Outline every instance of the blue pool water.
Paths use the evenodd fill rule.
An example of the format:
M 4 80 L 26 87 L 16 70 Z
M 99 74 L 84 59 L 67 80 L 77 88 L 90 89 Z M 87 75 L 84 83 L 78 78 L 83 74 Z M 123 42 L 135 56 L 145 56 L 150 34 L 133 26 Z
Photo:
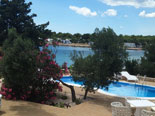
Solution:
M 60 65 L 61 65 L 65 62 L 67 62 L 68 67 L 69 66 L 74 63 L 72 61 L 70 55 L 75 49 L 77 52 L 81 51 L 79 52 L 83 52 L 84 56 L 87 56 L 93 54 L 92 50 L 90 49 L 92 48 L 78 47 L 62 46 L 57 46 L 56 49 L 56 62 Z M 144 51 L 142 50 L 127 50 L 128 54 L 129 54 L 129 58 L 132 59 L 139 59 L 144 55 Z M 48 49 L 53 50 L 53 48 L 51 44 L 48 48 Z
M 101 89 L 105 92 L 109 92 L 108 93 L 120 96 L 131 97 L 155 97 L 155 87 L 153 87 L 142 85 L 133 84 L 121 82 L 117 82 L 113 83 L 109 85 L 109 89 L 107 90 L 104 88 Z M 62 80 L 63 81 L 67 83 L 74 84 L 82 85 L 82 82 L 75 82 L 73 81 L 71 76 L 67 76 L 69 77 L 63 77 Z

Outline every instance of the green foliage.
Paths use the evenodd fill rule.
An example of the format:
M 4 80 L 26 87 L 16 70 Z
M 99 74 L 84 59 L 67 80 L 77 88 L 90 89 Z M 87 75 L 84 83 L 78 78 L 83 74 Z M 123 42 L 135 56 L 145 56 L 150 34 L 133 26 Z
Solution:
M 68 97 L 66 95 L 62 95 L 61 98 L 62 100 L 66 100 Z
M 84 87 L 85 91 L 84 99 L 86 99 L 88 91 L 89 92 L 95 92 L 94 87 L 98 89 L 100 86 L 99 82 L 99 78 L 96 75 L 97 70 L 95 57 L 90 55 L 86 57 L 83 57 L 82 53 L 80 52 L 79 54 L 74 51 L 74 53 L 72 57 L 72 59 L 74 62 L 73 66 L 72 67 L 71 73 L 74 81 L 77 82 L 81 82 Z
M 120 34 L 119 36 L 120 40 L 121 38 L 123 42 L 134 43 L 135 43 L 136 47 L 140 47 L 138 46 L 141 45 L 144 47 L 148 44 L 155 40 L 155 36 L 148 36 L 136 35 L 138 36 L 134 35 L 130 35 L 132 36 L 126 35 L 124 35 Z
M 73 35 L 69 33 L 65 33 L 59 32 L 60 33 L 52 32 L 51 38 L 56 40 L 57 38 L 61 39 L 59 41 L 61 40 L 70 39 L 71 42 L 74 43 L 86 43 L 90 42 L 92 38 L 92 34 L 87 33 L 82 35 L 83 34 L 77 33 L 76 33 Z
M 155 50 L 155 41 L 153 41 L 153 42 L 147 45 L 145 49 L 144 57 L 141 58 L 141 72 L 144 76 L 145 75 L 152 77 L 155 77 L 155 52 L 154 54 Z
M 90 40 L 91 36 L 88 32 L 87 34 L 83 34 L 82 36 L 81 43 L 88 43 Z
M 65 106 L 66 105 L 62 102 L 60 102 L 55 105 L 57 107 L 64 108 Z
M 75 105 L 78 105 L 82 103 L 82 101 L 79 97 L 79 99 L 76 99 L 75 103 L 77 104 Z
M 60 68 L 56 63 L 54 59 L 55 55 L 53 54 L 47 49 L 48 45 L 44 46 L 42 50 L 39 52 L 36 48 L 34 43 L 28 39 L 25 39 L 18 35 L 13 31 L 10 31 L 10 39 L 9 39 L 4 42 L 3 49 L 4 54 L 5 54 L 2 60 L 1 65 L 2 69 L 1 70 L 2 75 L 4 78 L 4 83 L 1 89 L 2 90 L 0 93 L 7 99 L 14 99 L 12 100 L 20 99 L 25 100 L 32 101 L 45 104 L 49 99 L 53 100 L 57 97 L 55 91 L 57 90 L 62 91 L 62 89 L 58 82 L 53 81 L 62 77 L 61 69 Z
M 128 71 L 130 74 L 135 75 L 140 74 L 140 64 L 139 60 L 131 59 L 133 60 L 127 60 L 125 63 L 125 67 L 127 72 Z
M 94 32 L 95 33 L 88 33 L 84 34 L 76 33 L 73 35 L 69 33 L 64 33 L 58 32 L 60 33 L 52 32 L 51 38 L 60 38 L 62 40 L 66 39 L 70 39 L 72 43 L 85 43 L 92 42 L 94 41 L 96 37 L 96 33 L 99 33 L 100 31 L 97 27 Z M 135 43 L 136 47 L 141 47 L 141 45 L 144 47 L 148 44 L 155 40 L 155 36 L 150 36 L 134 35 L 123 35 L 121 34 L 118 36 L 124 44 L 126 42 L 131 43 Z
M 33 4 L 30 2 L 25 2 L 25 0 L 1 0 L 0 3 L 0 38 L 0 42 L 1 46 L 2 44 L 8 37 L 8 29 L 15 28 L 17 32 L 17 33 L 22 34 L 23 37 L 24 35 L 24 38 L 28 38 L 34 41 L 35 45 L 38 46 L 41 44 L 39 43 L 43 43 L 43 39 L 44 39 L 45 39 L 51 35 L 51 31 L 44 29 L 48 26 L 49 22 L 41 25 L 36 25 L 33 20 L 33 17 L 36 17 L 36 14 L 32 14 L 31 11 L 30 6 Z M 43 38 L 42 39 L 38 39 L 41 38 Z
M 72 38 L 71 41 L 71 42 L 76 43 L 80 42 L 80 41 L 82 37 L 83 36 L 79 33 L 75 33 Z
M 18 38 L 23 39 L 21 36 L 22 35 L 17 34 L 17 32 L 15 28 L 12 28 L 8 30 L 8 38 L 10 38 L 6 40 L 3 45 L 3 50 L 4 50 L 8 49 L 8 45 L 10 48 L 13 47 L 13 44 L 12 44 L 14 40 Z M 21 41 L 22 41 L 22 40 L 21 39 Z
M 90 55 L 84 58 L 81 54 L 74 53 L 72 57 L 72 59 L 74 62 L 71 73 L 72 73 L 73 79 L 75 81 L 79 81 L 83 83 L 85 90 L 85 94 L 84 99 L 86 98 L 88 90 L 89 92 L 93 92 L 97 89 L 101 87 L 106 87 L 112 82 L 116 79 L 112 77 L 115 75 L 113 74 L 118 74 L 122 69 L 124 65 L 124 62 L 127 56 L 127 54 L 123 46 L 123 42 L 122 44 L 121 41 L 117 36 L 113 30 L 109 28 L 104 28 L 101 30 L 96 30 L 94 34 L 95 37 L 93 46 L 92 47 L 93 52 L 94 50 L 94 54 L 92 56 Z
M 69 103 L 68 103 L 58 102 L 60 103 L 56 103 L 55 106 L 61 108 L 66 108 L 71 107 Z
M 4 55 L 1 47 L 0 48 L 0 57 L 2 57 Z
M 121 71 L 124 65 L 124 61 L 126 60 L 127 54 L 123 46 L 123 44 L 122 42 L 111 28 L 104 28 L 101 30 L 96 32 L 95 35 L 96 37 L 93 45 L 92 46 L 93 51 L 96 58 L 97 73 L 96 76 L 98 76 L 100 79 L 100 85 L 102 86 L 106 86 L 111 82 L 109 81 L 114 79 L 113 78 L 114 73 L 117 74 Z
M 11 85 L 15 83 L 20 87 L 24 87 L 28 85 L 26 84 L 30 84 L 33 78 L 33 74 L 36 70 L 35 64 L 36 56 L 37 51 L 34 50 L 34 44 L 31 43 L 33 42 L 26 40 L 22 40 L 23 39 L 19 38 L 15 40 L 14 40 L 12 44 L 12 47 L 7 46 L 7 48 L 3 50 L 5 55 L 2 61 L 3 63 L 3 74 L 5 78 L 6 84 L 7 82 L 9 86 L 13 86 Z M 4 44 L 4 46 L 9 45 L 7 44 L 9 40 L 7 40 Z M 18 72 L 20 73 L 17 73 Z M 12 78 L 13 77 L 15 78 Z
M 72 68 L 72 73 L 71 71 L 73 79 L 76 83 L 76 81 L 80 81 L 83 82 L 84 88 L 89 88 L 89 91 L 93 91 L 94 89 L 94 87 L 100 88 L 99 87 L 96 83 L 98 82 L 95 83 L 95 81 L 99 81 L 95 78 L 96 67 L 95 66 L 96 62 L 93 60 L 95 60 L 93 56 L 90 55 L 85 58 L 82 57 L 82 55 L 78 55 L 80 56 L 76 57 L 76 59 L 74 59 L 74 64 Z
M 35 48 L 34 44 L 29 40 L 22 40 L 19 36 L 17 39 L 13 40 L 12 44 L 9 44 L 9 41 L 11 40 L 6 40 L 3 46 L 3 51 L 5 55 L 4 56 L 2 60 L 2 69 L 1 69 L 4 80 L 5 86 L 9 87 L 7 88 L 13 88 L 11 89 L 16 90 L 17 93 L 19 93 L 17 97 L 19 98 L 20 95 L 19 94 L 25 91 L 28 91 L 28 85 L 29 87 L 32 83 L 35 77 L 35 73 L 37 68 L 36 65 L 36 59 L 37 51 L 33 48 Z

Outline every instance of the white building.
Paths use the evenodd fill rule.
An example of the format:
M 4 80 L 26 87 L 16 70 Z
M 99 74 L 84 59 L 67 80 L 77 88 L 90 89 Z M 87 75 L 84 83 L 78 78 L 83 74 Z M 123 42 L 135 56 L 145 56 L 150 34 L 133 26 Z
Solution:
M 48 44 L 52 44 L 53 39 L 51 38 L 47 38 L 49 39 L 46 39 Z
M 135 48 L 136 47 L 135 43 L 124 43 L 124 46 L 128 48 Z
M 64 39 L 66 40 L 62 40 L 62 43 L 67 44 L 71 44 L 71 41 L 68 39 Z

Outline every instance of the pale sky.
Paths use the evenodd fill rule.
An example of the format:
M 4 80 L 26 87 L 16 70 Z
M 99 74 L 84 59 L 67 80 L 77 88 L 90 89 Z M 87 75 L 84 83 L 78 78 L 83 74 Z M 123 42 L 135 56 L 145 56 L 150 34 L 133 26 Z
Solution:
M 34 19 L 37 24 L 41 24 L 47 22 L 48 20 L 51 24 L 47 27 L 53 31 L 60 32 L 68 32 L 73 34 L 76 33 L 92 33 L 96 27 L 100 28 L 105 27 L 111 27 L 117 34 L 138 35 L 155 35 L 155 0 L 28 0 L 26 1 L 31 1 L 33 5 L 31 6 L 32 12 L 37 14 L 37 17 L 35 18 Z

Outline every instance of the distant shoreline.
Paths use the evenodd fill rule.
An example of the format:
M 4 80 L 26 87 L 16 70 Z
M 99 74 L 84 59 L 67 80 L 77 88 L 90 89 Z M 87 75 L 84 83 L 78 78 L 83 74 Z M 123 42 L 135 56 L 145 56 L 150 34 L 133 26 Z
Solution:
M 68 44 L 59 43 L 59 46 L 65 46 L 78 47 L 84 47 L 91 48 L 89 44 L 78 43 L 74 43 Z
M 59 46 L 64 46 L 77 47 L 82 47 L 91 48 L 89 44 L 78 43 L 74 43 L 68 44 L 59 43 Z M 127 50 L 142 50 L 142 48 L 127 48 Z
M 141 48 L 127 48 L 127 50 L 144 50 Z

